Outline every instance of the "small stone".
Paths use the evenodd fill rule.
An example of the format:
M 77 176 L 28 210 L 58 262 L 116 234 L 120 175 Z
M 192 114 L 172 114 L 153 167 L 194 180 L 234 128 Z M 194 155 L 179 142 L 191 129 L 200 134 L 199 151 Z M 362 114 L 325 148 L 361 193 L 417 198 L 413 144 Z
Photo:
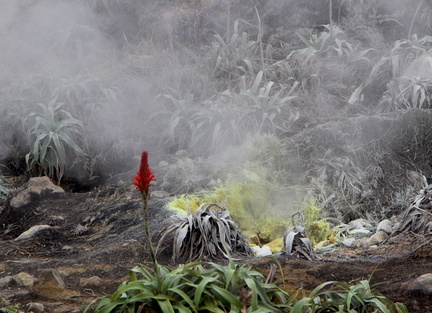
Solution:
M 420 276 L 413 281 L 408 287 L 410 291 L 420 291 L 425 294 L 430 295 L 432 294 L 432 273 L 428 273 Z
M 74 251 L 74 247 L 69 245 L 64 245 L 62 248 L 62 250 L 68 252 L 72 252 Z
M 171 195 L 169 193 L 161 190 L 156 190 L 151 193 L 151 196 L 156 198 L 163 199 L 167 198 Z
M 364 219 L 357 219 L 352 221 L 351 221 L 347 224 L 355 228 L 359 228 L 357 229 L 364 228 L 372 228 L 372 227 L 371 223 Z
M 36 226 L 32 226 L 31 228 L 24 232 L 19 235 L 14 241 L 19 241 L 21 240 L 28 239 L 36 235 L 36 233 L 49 228 L 52 226 L 46 225 L 34 225 Z
M 377 229 L 377 233 L 378 231 L 382 231 L 384 232 L 388 235 L 390 235 L 391 234 L 393 230 L 392 228 L 392 224 L 390 220 L 386 219 L 384 219 L 378 224 Z
M 100 277 L 96 276 L 91 276 L 93 277 L 85 278 L 81 278 L 80 281 L 80 285 L 84 287 L 99 287 L 103 285 L 104 283 L 104 282 Z
M 381 230 L 379 231 L 378 231 L 369 238 L 368 241 L 370 245 L 376 245 L 382 242 L 387 239 L 388 239 L 389 235 L 385 232 Z
M 43 313 L 45 310 L 45 308 L 43 304 L 35 302 L 31 302 L 26 305 L 27 309 L 26 312 Z
M 351 235 L 368 236 L 371 234 L 371 231 L 368 230 L 364 228 L 360 228 L 356 229 L 353 229 L 348 231 L 349 234 Z
M 352 245 L 352 248 L 358 248 L 367 249 L 371 246 L 370 245 L 368 241 L 369 238 L 358 238 L 360 239 L 356 239 Z
M 6 276 L 0 279 L 0 288 L 5 288 L 19 285 L 20 283 L 15 277 L 11 276 Z
M 14 275 L 20 279 L 23 286 L 28 287 L 32 287 L 36 279 L 35 277 L 25 272 L 21 272 L 16 275 Z
M 261 247 L 257 246 L 252 247 L 252 250 L 256 256 L 267 256 L 272 255 L 271 248 L 269 246 L 265 245 Z
M 32 291 L 38 295 L 44 297 L 55 299 L 65 299 L 80 295 L 77 292 L 67 289 L 58 271 L 54 269 L 43 269 L 40 276 L 36 281 L 33 286 Z
M 351 248 L 356 239 L 354 238 L 348 238 L 342 241 L 342 245 L 344 245 L 346 247 Z

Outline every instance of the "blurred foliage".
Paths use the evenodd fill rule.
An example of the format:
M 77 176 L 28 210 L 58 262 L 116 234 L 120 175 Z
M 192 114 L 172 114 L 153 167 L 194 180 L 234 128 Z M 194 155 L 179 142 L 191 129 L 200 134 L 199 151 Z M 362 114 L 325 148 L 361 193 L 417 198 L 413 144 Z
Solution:
M 396 303 L 385 297 L 376 289 L 371 286 L 368 280 L 362 280 L 353 285 L 337 282 L 326 282 L 316 287 L 308 296 L 301 299 L 292 307 L 291 313 L 298 313 L 305 312 L 309 313 L 326 311 L 331 312 L 366 312 L 370 311 L 374 312 L 391 313 L 407 313 L 408 311 L 404 304 L 396 302 Z
M 11 185 L 4 176 L 0 175 L 0 200 L 6 200 L 6 199 L 11 187 Z
M 46 104 L 38 103 L 38 111 L 29 114 L 26 118 L 26 123 L 30 120 L 29 124 L 33 126 L 29 129 L 30 138 L 29 142 L 33 142 L 33 146 L 30 152 L 26 156 L 26 162 L 31 173 L 36 176 L 41 176 L 46 175 L 59 184 L 64 174 L 65 169 L 68 163 L 67 156 L 71 154 L 74 155 L 82 156 L 83 152 L 76 142 L 80 135 L 83 127 L 82 122 L 72 117 L 71 113 L 61 109 L 63 103 L 54 103 Z
M 25 153 L 29 171 L 34 175 L 47 175 L 59 184 L 67 169 L 76 166 L 86 173 L 85 177 L 91 178 L 93 173 L 103 166 L 95 163 L 101 153 L 109 153 L 103 145 L 104 140 L 97 132 L 106 127 L 102 125 L 107 114 L 105 110 L 110 109 L 114 103 L 118 104 L 121 100 L 121 93 L 118 89 L 104 86 L 101 80 L 87 72 L 83 72 L 59 79 L 53 76 L 35 75 L 20 81 L 15 81 L 5 89 L 2 95 L 3 108 L 11 118 L 9 123 L 18 136 L 4 141 L 10 145 L 4 148 L 13 151 L 13 145 L 17 145 Z M 19 135 L 20 141 L 16 141 Z M 96 121 L 95 116 L 99 117 Z
M 18 313 L 20 312 L 18 308 L 18 306 L 6 306 L 8 307 L 4 307 L 0 308 L 0 312 L 5 313 Z
M 226 34 L 226 38 L 224 38 L 218 34 L 214 34 L 214 39 L 211 43 L 205 56 L 205 60 L 211 72 L 216 78 L 225 80 L 230 83 L 233 79 L 232 76 L 237 77 L 239 67 L 244 62 L 252 67 L 252 63 L 250 63 L 249 58 L 255 54 L 257 47 L 257 43 L 248 39 L 248 34 L 245 32 L 240 33 L 239 26 L 240 21 L 238 19 L 234 24 L 234 30 L 232 35 Z

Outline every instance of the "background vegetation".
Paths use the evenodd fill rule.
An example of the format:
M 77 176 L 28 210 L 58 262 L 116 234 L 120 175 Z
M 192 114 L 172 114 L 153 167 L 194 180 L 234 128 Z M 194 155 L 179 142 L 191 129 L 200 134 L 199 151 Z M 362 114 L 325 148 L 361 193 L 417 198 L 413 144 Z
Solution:
M 399 203 L 404 203 L 418 187 L 408 179 L 407 171 L 417 172 L 428 178 L 432 175 L 430 156 L 432 116 L 430 96 L 432 73 L 430 60 L 432 7 L 426 0 L 364 1 L 343 0 L 313 1 L 272 0 L 268 1 L 146 1 L 126 0 L 58 1 L 54 3 L 36 0 L 24 3 L 10 2 L 4 5 L 5 18 L 0 27 L 4 49 L 1 63 L 0 118 L 0 173 L 6 178 L 19 175 L 48 175 L 59 184 L 67 184 L 77 191 L 106 182 L 111 177 L 134 168 L 137 162 L 132 156 L 145 149 L 150 151 L 158 177 L 158 187 L 173 194 L 189 193 L 239 183 L 264 185 L 272 200 L 271 206 L 280 212 L 290 214 L 311 201 L 328 215 L 344 220 L 367 216 L 376 219 L 397 212 Z M 2 195 L 8 186 L 3 178 L 0 183 Z M 183 157 L 173 155 L 180 150 L 188 151 Z M 165 166 L 156 167 L 159 161 L 166 161 Z

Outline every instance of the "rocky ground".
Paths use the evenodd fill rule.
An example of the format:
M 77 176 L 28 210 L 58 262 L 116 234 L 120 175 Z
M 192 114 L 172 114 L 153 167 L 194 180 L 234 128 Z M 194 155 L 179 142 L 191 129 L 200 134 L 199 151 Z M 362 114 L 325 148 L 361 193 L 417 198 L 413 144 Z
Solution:
M 68 193 L 53 185 L 45 178 L 38 178 L 18 189 L 0 209 L 0 297 L 8 304 L 18 304 L 23 312 L 82 312 L 89 303 L 96 298 L 113 292 L 121 282 L 127 279 L 128 270 L 141 263 L 145 263 L 148 258 L 144 244 L 144 234 L 141 217 L 142 212 L 140 198 L 136 191 L 127 183 L 101 187 L 85 193 Z M 309 261 L 280 254 L 276 255 L 283 267 L 283 275 L 277 271 L 274 279 L 280 279 L 280 286 L 290 292 L 302 289 L 307 291 L 326 281 L 341 281 L 350 283 L 369 278 L 372 283 L 381 283 L 377 288 L 391 300 L 406 303 L 410 313 L 421 312 L 432 312 L 432 247 L 430 238 L 409 233 L 402 233 L 391 237 L 384 243 L 372 246 L 359 244 L 348 247 L 341 245 L 319 252 L 321 261 Z M 165 208 L 167 197 L 155 191 L 150 206 L 151 231 L 155 234 L 168 222 L 173 213 Z M 273 262 L 263 257 L 256 264 L 264 273 L 268 273 Z M 169 248 L 158 257 L 161 263 L 170 264 L 170 252 Z

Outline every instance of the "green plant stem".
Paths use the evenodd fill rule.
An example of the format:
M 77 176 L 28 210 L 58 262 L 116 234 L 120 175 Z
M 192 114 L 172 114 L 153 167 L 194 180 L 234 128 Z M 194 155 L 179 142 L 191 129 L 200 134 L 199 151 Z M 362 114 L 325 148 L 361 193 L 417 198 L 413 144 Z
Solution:
M 158 266 L 153 246 L 151 239 L 151 235 L 148 221 L 149 217 L 148 198 L 144 191 L 142 194 L 143 200 L 143 204 L 144 214 L 143 221 L 146 234 L 147 241 L 147 245 L 149 250 L 152 261 L 153 267 L 160 286 L 161 279 L 159 271 L 159 266 Z

